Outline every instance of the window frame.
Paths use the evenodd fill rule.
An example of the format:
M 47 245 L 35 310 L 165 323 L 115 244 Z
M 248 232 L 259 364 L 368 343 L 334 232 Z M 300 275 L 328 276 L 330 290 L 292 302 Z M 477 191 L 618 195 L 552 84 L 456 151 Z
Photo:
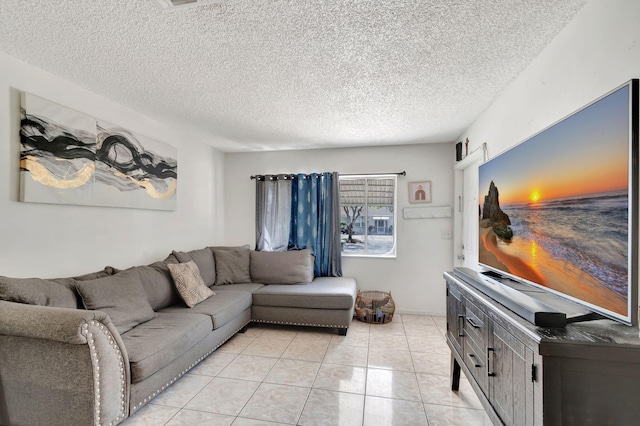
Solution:
M 398 195 L 398 176 L 395 174 L 375 174 L 351 175 L 339 176 L 339 183 L 343 181 L 365 179 L 365 208 L 363 208 L 365 215 L 359 218 L 365 222 L 364 231 L 365 248 L 368 243 L 367 238 L 369 234 L 367 223 L 370 218 L 369 214 L 368 191 L 369 179 L 393 179 L 393 208 L 392 213 L 393 221 L 393 230 L 392 234 L 393 240 L 392 248 L 387 253 L 371 253 L 366 251 L 362 252 L 351 252 L 341 251 L 341 255 L 345 257 L 374 258 L 397 258 L 397 248 L 398 244 L 397 231 L 397 223 L 398 219 L 397 215 Z M 340 193 L 340 206 L 341 218 L 344 212 L 342 202 L 342 193 Z M 342 242 L 342 232 L 340 229 L 341 237 Z

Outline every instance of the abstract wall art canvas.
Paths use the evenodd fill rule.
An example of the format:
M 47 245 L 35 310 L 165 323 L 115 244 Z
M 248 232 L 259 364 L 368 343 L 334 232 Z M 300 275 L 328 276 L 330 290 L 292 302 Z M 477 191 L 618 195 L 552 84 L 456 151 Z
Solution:
M 176 204 L 177 174 L 177 152 L 174 147 L 140 135 L 98 119 L 97 126 L 95 196 L 103 205 L 155 209 L 166 209 L 175 210 Z
M 93 194 L 96 146 L 96 122 L 92 117 L 31 95 L 23 93 L 20 136 L 21 146 L 20 173 L 20 201 L 31 202 L 89 205 L 93 204 Z
M 20 177 L 20 200 L 27 202 L 139 208 L 163 210 L 175 210 L 177 205 L 177 151 L 174 147 L 134 133 L 125 129 L 27 93 L 23 93 L 20 136 L 21 146 Z

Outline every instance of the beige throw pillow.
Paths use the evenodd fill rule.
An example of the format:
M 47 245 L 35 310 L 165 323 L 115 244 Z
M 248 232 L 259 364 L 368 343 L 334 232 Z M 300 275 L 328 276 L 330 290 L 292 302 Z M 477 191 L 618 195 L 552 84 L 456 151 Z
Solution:
M 193 307 L 199 303 L 216 294 L 205 285 L 197 266 L 193 260 L 184 263 L 172 264 L 167 264 L 179 294 L 188 307 Z

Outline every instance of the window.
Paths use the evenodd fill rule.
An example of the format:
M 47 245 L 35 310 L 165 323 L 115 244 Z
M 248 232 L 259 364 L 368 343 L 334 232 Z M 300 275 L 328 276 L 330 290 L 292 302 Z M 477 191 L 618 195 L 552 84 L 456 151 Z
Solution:
M 393 175 L 368 175 L 366 176 L 340 176 L 339 181 L 340 198 L 342 255 L 350 256 L 396 257 L 396 198 L 397 176 Z

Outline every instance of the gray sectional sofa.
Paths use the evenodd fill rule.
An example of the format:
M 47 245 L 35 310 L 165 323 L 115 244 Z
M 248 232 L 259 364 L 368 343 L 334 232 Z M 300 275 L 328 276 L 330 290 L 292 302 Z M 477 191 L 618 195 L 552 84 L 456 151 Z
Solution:
M 313 256 L 306 250 L 280 253 L 256 252 L 244 247 L 209 247 L 188 252 L 174 252 L 162 261 L 123 270 L 107 267 L 102 271 L 73 278 L 51 279 L 21 279 L 0 277 L 0 425 L 99 425 L 118 424 L 156 396 L 251 322 L 259 322 L 335 328 L 344 336 L 352 320 L 357 289 L 355 279 L 340 277 L 313 277 Z

